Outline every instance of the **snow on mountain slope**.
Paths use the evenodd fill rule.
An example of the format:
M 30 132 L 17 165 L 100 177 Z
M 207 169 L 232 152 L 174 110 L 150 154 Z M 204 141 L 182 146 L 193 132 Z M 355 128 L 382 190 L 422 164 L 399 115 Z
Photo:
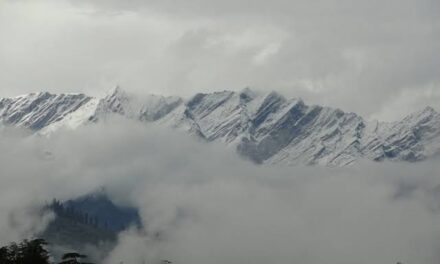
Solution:
M 423 110 L 412 114 L 404 118 L 402 121 L 389 124 L 382 124 L 385 128 L 379 133 L 375 133 L 365 145 L 363 150 L 370 155 L 369 157 L 375 160 L 392 159 L 411 161 L 418 161 L 437 154 L 440 149 L 440 114 L 436 112 L 433 108 L 428 107 Z
M 61 120 L 66 116 L 74 112 L 93 99 L 83 94 L 64 94 L 56 95 L 45 92 L 43 93 L 34 93 L 13 98 L 8 98 L 0 99 L 0 120 L 7 124 L 25 127 L 34 130 L 39 130 L 53 123 Z
M 63 115 L 63 117 L 53 121 L 40 129 L 37 129 L 40 134 L 47 135 L 61 129 L 75 129 L 82 125 L 84 125 L 104 119 L 111 115 L 119 115 L 131 118 L 139 119 L 145 121 L 154 121 L 166 115 L 181 103 L 181 99 L 177 97 L 165 97 L 153 95 L 140 99 L 126 93 L 118 87 L 115 88 L 102 98 L 91 98 L 85 103 L 80 106 L 74 111 L 69 112 Z M 6 123 L 10 123 L 5 119 Z M 23 127 L 29 127 L 25 125 Z
M 91 98 L 90 100 L 82 105 L 75 111 L 68 113 L 62 118 L 54 122 L 49 124 L 43 128 L 39 132 L 40 134 L 47 135 L 55 132 L 60 129 L 75 129 L 90 122 L 91 118 L 95 115 L 97 107 L 100 101 L 99 99 L 95 98 Z
M 0 122 L 7 124 L 28 128 L 43 134 L 52 133 L 62 128 L 74 129 L 86 124 L 106 119 L 110 115 L 119 115 L 128 118 L 186 131 L 207 141 L 221 142 L 235 149 L 244 156 L 258 163 L 291 165 L 300 164 L 335 166 L 344 166 L 364 157 L 374 161 L 389 160 L 418 161 L 440 153 L 440 114 L 430 107 L 411 115 L 400 121 L 391 123 L 368 122 L 358 115 L 327 107 L 306 105 L 300 98 L 288 99 L 275 92 L 260 94 L 246 88 L 239 92 L 225 91 L 206 94 L 200 93 L 187 100 L 176 97 L 167 97 L 155 95 L 144 97 L 137 97 L 128 94 L 118 87 L 102 98 L 94 98 L 81 94 L 67 94 L 55 95 L 47 93 L 30 94 L 13 98 L 0 99 Z

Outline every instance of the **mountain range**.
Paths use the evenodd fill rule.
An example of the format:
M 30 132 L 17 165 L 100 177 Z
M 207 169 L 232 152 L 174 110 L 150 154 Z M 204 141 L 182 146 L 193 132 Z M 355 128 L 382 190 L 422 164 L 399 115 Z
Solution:
M 121 88 L 117 87 L 101 98 L 80 94 L 52 94 L 47 92 L 33 93 L 10 98 L 0 98 L 0 124 L 26 128 L 41 135 L 49 135 L 60 129 L 77 129 L 82 126 L 100 121 L 114 115 L 171 128 L 185 131 L 208 142 L 221 142 L 234 149 L 240 154 L 259 164 L 346 166 L 362 158 L 380 162 L 385 160 L 414 162 L 427 159 L 440 153 L 440 114 L 430 107 L 409 115 L 402 119 L 394 122 L 369 121 L 354 113 L 345 112 L 340 109 L 315 105 L 308 105 L 298 98 L 288 98 L 276 92 L 260 93 L 247 88 L 239 92 L 225 91 L 210 93 L 198 93 L 188 99 L 171 96 L 150 95 L 142 98 L 126 93 Z

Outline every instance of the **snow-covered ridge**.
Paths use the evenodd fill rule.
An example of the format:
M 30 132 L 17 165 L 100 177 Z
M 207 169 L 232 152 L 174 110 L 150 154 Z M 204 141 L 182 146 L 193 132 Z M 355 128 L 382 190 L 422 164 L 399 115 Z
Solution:
M 390 123 L 378 122 L 368 122 L 355 113 L 347 113 L 337 109 L 319 106 L 310 106 L 297 98 L 289 99 L 275 92 L 260 94 L 247 88 L 239 92 L 226 91 L 205 94 L 200 92 L 187 100 L 177 97 L 169 97 L 154 95 L 141 98 L 130 95 L 117 87 L 102 98 L 96 98 L 81 94 L 64 94 L 36 93 L 10 98 L 0 99 L 0 123 L 24 127 L 42 134 L 52 133 L 61 128 L 74 129 L 106 118 L 110 115 L 118 115 L 143 122 L 149 122 L 172 128 L 183 130 L 209 141 L 222 142 L 257 163 L 290 165 L 299 164 L 317 164 L 331 166 L 344 166 L 352 163 L 361 158 L 367 158 L 374 161 L 391 160 L 419 161 L 440 153 L 440 114 L 430 107 L 410 115 L 399 121 Z

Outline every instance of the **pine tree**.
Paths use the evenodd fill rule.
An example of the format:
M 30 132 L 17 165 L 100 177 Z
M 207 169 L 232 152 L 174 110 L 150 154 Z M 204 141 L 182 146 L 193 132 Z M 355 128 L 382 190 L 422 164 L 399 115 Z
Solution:
M 19 244 L 19 263 L 22 264 L 48 264 L 49 262 L 49 255 L 48 251 L 44 248 L 47 244 L 46 240 L 40 239 L 33 239 L 35 240 L 28 241 L 26 240 Z
M 6 264 L 10 263 L 9 260 L 8 248 L 6 247 L 1 247 L 0 250 L 0 264 Z
M 0 264 L 49 264 L 49 254 L 45 247 L 48 244 L 42 239 L 35 239 L 29 241 L 25 240 L 19 244 L 11 243 L 9 246 L 0 248 Z

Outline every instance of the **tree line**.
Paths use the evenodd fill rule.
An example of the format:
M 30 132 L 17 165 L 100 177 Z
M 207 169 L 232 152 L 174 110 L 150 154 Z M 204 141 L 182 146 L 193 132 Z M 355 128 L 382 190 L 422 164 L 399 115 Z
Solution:
M 101 228 L 107 230 L 109 225 L 106 223 L 100 223 L 98 217 L 89 214 L 78 209 L 73 206 L 68 206 L 64 205 L 58 200 L 54 199 L 47 207 L 48 209 L 53 211 L 57 216 L 65 217 L 70 219 L 76 222 L 91 226 L 95 228 Z
M 8 246 L 0 247 L 0 264 L 55 264 L 55 262 L 51 262 L 50 254 L 46 247 L 48 243 L 43 239 L 37 238 L 39 239 L 25 240 L 19 243 L 12 242 Z M 61 261 L 57 264 L 93 264 L 84 261 L 88 256 L 75 252 L 70 252 L 63 255 Z

